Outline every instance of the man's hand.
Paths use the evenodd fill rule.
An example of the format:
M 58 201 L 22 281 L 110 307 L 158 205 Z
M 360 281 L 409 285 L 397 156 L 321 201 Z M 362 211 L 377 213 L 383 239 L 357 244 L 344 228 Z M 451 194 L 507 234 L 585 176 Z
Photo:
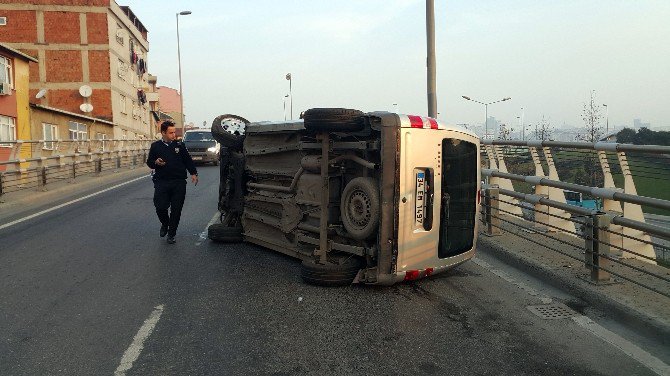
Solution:
M 158 166 L 162 166 L 166 165 L 166 163 L 162 158 L 158 158 L 157 160 L 156 158 L 155 164 Z
M 196 185 L 197 187 L 198 181 L 198 175 L 191 175 L 191 179 L 195 186 Z

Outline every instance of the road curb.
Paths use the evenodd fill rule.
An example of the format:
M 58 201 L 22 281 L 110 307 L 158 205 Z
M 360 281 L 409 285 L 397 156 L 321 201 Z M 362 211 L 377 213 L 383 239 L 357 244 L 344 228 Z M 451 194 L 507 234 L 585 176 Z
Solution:
M 526 272 L 537 278 L 544 280 L 554 287 L 576 296 L 598 309 L 605 312 L 618 321 L 624 322 L 628 325 L 638 330 L 643 331 L 645 335 L 653 337 L 665 344 L 670 338 L 670 323 L 632 306 L 616 300 L 598 291 L 588 282 L 560 273 L 553 269 L 536 261 L 513 252 L 494 242 L 494 238 L 487 238 L 481 235 L 478 239 L 478 246 L 488 253 L 501 261 Z

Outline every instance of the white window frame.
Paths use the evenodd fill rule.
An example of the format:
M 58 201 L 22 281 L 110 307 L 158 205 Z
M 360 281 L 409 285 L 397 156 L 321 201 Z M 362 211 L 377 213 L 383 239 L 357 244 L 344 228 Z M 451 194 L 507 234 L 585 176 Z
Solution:
M 123 114 L 127 114 L 127 100 L 125 95 L 121 94 L 120 95 L 119 103 L 120 105 L 120 112 Z
M 9 58 L 5 56 L 0 55 L 0 70 L 6 75 L 5 80 L 0 79 L 0 83 L 8 83 L 13 90 L 14 87 L 13 83 L 12 64 L 12 60 Z
M 69 121 L 68 124 L 69 140 L 88 140 L 88 125 L 71 121 Z
M 55 141 L 59 140 L 58 131 L 58 126 L 53 124 L 47 123 L 42 123 L 43 135 L 43 139 L 45 142 L 43 148 L 45 150 L 54 150 Z M 50 132 L 50 137 L 47 137 L 47 130 L 51 131 Z
M 7 142 L 16 141 L 16 122 L 15 118 L 11 117 L 5 116 L 0 115 L 0 147 L 10 147 L 13 145 L 6 143 L 2 142 Z

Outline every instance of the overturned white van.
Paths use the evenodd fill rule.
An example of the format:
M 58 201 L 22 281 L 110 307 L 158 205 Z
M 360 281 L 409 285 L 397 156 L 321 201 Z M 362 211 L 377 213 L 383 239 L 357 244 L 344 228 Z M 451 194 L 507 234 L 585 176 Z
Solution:
M 432 118 L 383 112 L 364 113 L 354 110 L 334 108 L 317 108 L 306 111 L 303 119 L 295 121 L 248 123 L 243 136 L 230 134 L 220 118 L 216 118 L 211 132 L 228 152 L 222 152 L 220 208 L 223 220 L 209 228 L 209 237 L 215 241 L 230 242 L 247 241 L 301 259 L 303 281 L 323 285 L 340 285 L 353 283 L 388 284 L 425 277 L 451 268 L 473 257 L 476 244 L 480 181 L 479 138 L 462 127 L 448 126 Z

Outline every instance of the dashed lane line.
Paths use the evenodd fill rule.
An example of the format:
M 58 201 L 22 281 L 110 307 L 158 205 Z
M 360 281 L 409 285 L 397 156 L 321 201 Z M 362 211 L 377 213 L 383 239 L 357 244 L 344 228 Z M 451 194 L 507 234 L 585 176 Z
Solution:
M 134 338 L 133 341 L 123 355 L 119 365 L 114 373 L 114 376 L 125 376 L 126 372 L 130 370 L 133 364 L 138 358 L 144 346 L 144 343 L 151 334 L 160 318 L 164 309 L 164 305 L 158 305 L 154 310 L 149 317 L 140 328 Z
M 73 204 L 115 189 L 139 180 L 146 178 L 148 176 L 142 176 L 123 183 L 121 183 L 116 185 L 102 190 L 62 204 L 53 207 L 16 220 L 2 225 L 0 225 L 0 230 L 1 230 L 37 217 L 59 209 Z

